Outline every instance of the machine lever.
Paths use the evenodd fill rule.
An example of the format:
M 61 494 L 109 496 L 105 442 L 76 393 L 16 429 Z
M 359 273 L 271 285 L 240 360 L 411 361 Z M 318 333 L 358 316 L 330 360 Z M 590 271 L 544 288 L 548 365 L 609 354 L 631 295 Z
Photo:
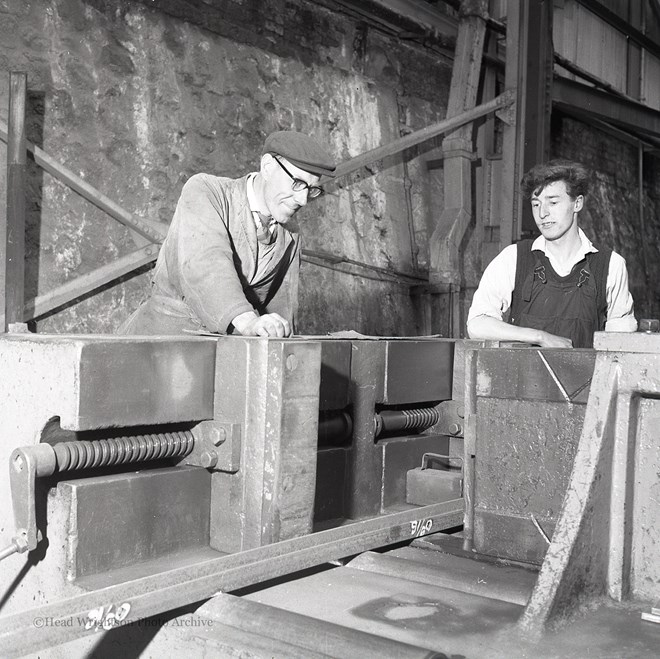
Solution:
M 15 553 L 35 550 L 42 537 L 37 528 L 35 494 L 36 478 L 47 476 L 60 472 L 130 463 L 142 462 L 174 457 L 185 457 L 193 450 L 195 439 L 190 431 L 183 431 L 149 435 L 128 436 L 90 441 L 70 441 L 53 444 L 43 443 L 15 449 L 10 456 L 10 481 L 16 533 L 9 546 L 0 551 L 0 560 Z
M 53 447 L 48 444 L 40 444 L 24 448 L 18 448 L 13 451 L 10 458 L 10 481 L 16 533 L 12 541 L 17 553 L 21 553 L 35 549 L 40 539 L 36 524 L 35 487 L 37 476 L 47 476 L 53 474 L 56 468 L 56 459 Z

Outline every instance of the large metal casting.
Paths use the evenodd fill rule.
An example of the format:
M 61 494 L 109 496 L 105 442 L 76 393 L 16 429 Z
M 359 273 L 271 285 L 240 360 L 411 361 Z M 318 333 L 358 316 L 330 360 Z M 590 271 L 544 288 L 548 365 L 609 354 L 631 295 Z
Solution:
M 11 334 L 0 337 L 2 426 L 5 433 L 0 444 L 0 459 L 12 476 L 0 482 L 5 501 L 14 501 L 0 510 L 1 539 L 0 550 L 0 633 L 13 653 L 43 647 L 81 636 L 77 650 L 87 652 L 93 640 L 81 625 L 67 623 L 68 602 L 79 602 L 76 615 L 111 604 L 130 606 L 132 620 L 156 614 L 212 596 L 219 589 L 238 588 L 361 551 L 459 525 L 464 517 L 460 490 L 449 492 L 450 503 L 424 507 L 405 503 L 406 465 L 415 466 L 428 447 L 448 443 L 431 427 L 443 421 L 442 402 L 452 397 L 452 341 L 347 341 L 229 337 L 118 337 Z M 324 485 L 317 478 L 317 462 L 325 464 L 319 452 L 319 409 L 338 410 L 339 426 L 351 428 L 340 449 L 346 461 L 333 491 L 350 488 L 341 523 L 358 516 L 364 521 L 312 536 L 316 522 L 314 500 Z M 36 606 L 56 615 L 69 630 L 45 629 L 35 641 L 25 630 L 37 616 Z M 380 464 L 375 485 L 369 482 L 376 471 L 362 472 L 352 461 Z M 393 493 L 384 505 L 381 496 L 396 473 Z M 377 394 L 365 404 L 364 392 L 375 386 Z
M 540 634 L 548 627 L 570 617 L 580 608 L 592 606 L 606 596 L 616 601 L 629 600 L 657 603 L 660 598 L 660 485 L 657 475 L 660 471 L 660 449 L 657 441 L 660 424 L 660 334 L 640 333 L 634 335 L 597 333 L 594 342 L 597 354 L 588 407 L 560 515 L 535 588 L 520 623 L 525 631 Z
M 471 357 L 468 386 L 472 422 L 466 431 L 466 461 L 469 465 L 466 485 L 468 502 L 465 543 L 480 553 L 537 564 L 541 563 L 554 529 L 566 488 L 583 422 L 596 353 L 592 350 L 543 350 L 526 347 L 509 348 L 499 347 L 478 349 Z

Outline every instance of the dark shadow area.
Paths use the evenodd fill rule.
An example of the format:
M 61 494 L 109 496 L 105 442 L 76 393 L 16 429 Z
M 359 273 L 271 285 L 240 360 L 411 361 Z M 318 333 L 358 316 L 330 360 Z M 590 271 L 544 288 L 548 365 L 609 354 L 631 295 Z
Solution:
M 138 659 L 149 644 L 163 627 L 167 627 L 175 618 L 195 612 L 197 608 L 204 604 L 206 600 L 142 619 L 132 623 L 123 625 L 107 632 L 102 635 L 97 643 L 86 655 L 86 659 L 115 659 L 120 656 L 124 659 Z

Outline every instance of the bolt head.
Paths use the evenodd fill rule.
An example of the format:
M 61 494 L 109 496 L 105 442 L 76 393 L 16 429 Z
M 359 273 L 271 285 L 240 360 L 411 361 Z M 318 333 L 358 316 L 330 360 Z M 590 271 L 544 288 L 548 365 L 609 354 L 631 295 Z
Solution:
M 218 455 L 216 451 L 211 450 L 202 452 L 200 456 L 200 466 L 207 468 L 213 468 L 217 463 L 218 459 Z
M 298 359 L 295 354 L 291 354 L 287 356 L 286 361 L 286 368 L 290 371 L 292 371 L 296 369 L 298 365 Z
M 213 444 L 217 446 L 223 443 L 227 440 L 227 430 L 223 427 L 217 427 L 212 429 L 211 434 L 211 440 Z

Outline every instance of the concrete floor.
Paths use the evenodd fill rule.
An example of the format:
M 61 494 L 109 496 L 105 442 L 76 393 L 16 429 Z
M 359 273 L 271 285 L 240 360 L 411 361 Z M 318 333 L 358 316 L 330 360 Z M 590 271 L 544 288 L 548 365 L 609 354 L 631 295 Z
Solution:
M 161 659 L 173 656 L 186 656 L 190 659 L 225 657 L 248 659 L 344 657 L 348 659 L 399 659 L 403 656 L 434 657 L 438 659 L 657 659 L 660 655 L 660 625 L 640 620 L 642 613 L 658 603 L 603 603 L 536 641 L 527 637 L 516 625 L 535 583 L 536 572 L 528 567 L 485 561 L 441 551 L 425 538 L 412 545 L 381 552 L 364 552 L 345 565 L 322 566 L 303 575 L 231 595 L 221 595 L 195 608 L 191 607 L 150 630 L 148 625 L 125 630 L 97 648 L 91 656 L 99 659 L 119 656 Z M 251 612 L 242 614 L 240 604 L 246 600 Z M 358 644 L 351 645 L 351 634 L 358 634 Z
M 248 599 L 340 625 L 438 652 L 454 659 L 496 659 L 531 658 L 536 659 L 583 658 L 636 659 L 660 657 L 660 625 L 641 621 L 641 610 L 650 610 L 651 605 L 606 603 L 553 633 L 549 633 L 539 642 L 533 642 L 518 631 L 516 623 L 523 609 L 522 605 L 496 599 L 506 581 L 510 591 L 521 593 L 532 590 L 535 574 L 521 568 L 483 564 L 466 558 L 448 557 L 433 551 L 409 548 L 386 553 L 383 558 L 397 558 L 402 561 L 400 575 L 384 574 L 360 567 L 361 557 L 353 564 L 322 572 L 245 595 Z M 457 575 L 457 582 L 450 587 L 418 581 L 417 565 L 434 567 L 436 574 L 447 557 L 452 572 L 446 578 Z M 458 580 L 463 580 L 468 589 L 483 587 L 482 594 L 458 591 Z M 461 561 L 466 573 L 461 575 Z

